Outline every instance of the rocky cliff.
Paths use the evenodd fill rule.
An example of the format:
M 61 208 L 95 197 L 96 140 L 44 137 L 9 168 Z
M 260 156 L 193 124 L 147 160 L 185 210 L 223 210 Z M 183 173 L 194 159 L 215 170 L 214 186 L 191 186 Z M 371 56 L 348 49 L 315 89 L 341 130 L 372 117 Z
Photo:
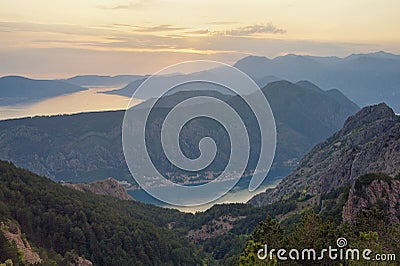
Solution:
M 94 193 L 100 195 L 106 195 L 114 197 L 123 200 L 133 200 L 133 199 L 127 192 L 118 182 L 118 181 L 112 178 L 108 178 L 104 180 L 95 181 L 91 183 L 85 184 L 79 184 L 63 183 L 64 186 L 72 188 L 81 191 Z
M 342 129 L 326 140 L 314 147 L 300 162 L 298 168 L 280 182 L 277 187 L 255 196 L 248 202 L 254 205 L 267 205 L 290 197 L 297 193 L 306 197 L 309 204 L 316 205 L 322 205 L 323 196 L 340 188 L 354 184 L 355 180 L 362 175 L 369 173 L 384 173 L 394 176 L 400 172 L 400 119 L 386 104 L 380 104 L 363 108 L 356 114 L 347 119 Z
M 14 244 L 17 249 L 23 254 L 23 260 L 26 265 L 40 264 L 42 261 L 38 253 L 33 250 L 30 244 L 26 238 L 21 232 L 19 225 L 15 222 L 10 220 L 6 221 L 2 221 L 0 224 L 0 229 L 6 238 L 9 242 Z
M 343 220 L 351 224 L 356 223 L 359 215 L 364 210 L 375 208 L 383 212 L 386 220 L 385 223 L 391 225 L 400 223 L 400 182 L 399 177 L 393 178 L 384 174 L 369 174 L 359 177 L 349 191 L 348 199 L 343 208 L 342 216 Z

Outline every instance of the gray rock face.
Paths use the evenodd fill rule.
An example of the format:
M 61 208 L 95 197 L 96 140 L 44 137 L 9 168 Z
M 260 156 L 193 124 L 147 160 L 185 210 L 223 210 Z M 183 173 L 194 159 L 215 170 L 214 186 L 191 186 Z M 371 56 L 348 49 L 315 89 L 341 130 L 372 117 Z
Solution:
M 383 180 L 377 179 L 368 184 L 358 186 L 354 185 L 350 188 L 348 200 L 343 208 L 342 216 L 343 220 L 351 224 L 355 223 L 359 214 L 362 210 L 377 206 L 381 208 L 385 211 L 387 222 L 389 224 L 396 224 L 400 223 L 400 180 Z
M 312 201 L 317 205 L 322 195 L 344 186 L 352 184 L 360 176 L 367 173 L 385 173 L 392 176 L 400 173 L 400 120 L 385 103 L 364 108 L 355 115 L 348 118 L 342 129 L 326 140 L 316 146 L 301 160 L 297 169 L 284 179 L 277 187 L 255 196 L 248 203 L 259 206 L 274 203 L 297 192 L 301 192 L 313 196 Z

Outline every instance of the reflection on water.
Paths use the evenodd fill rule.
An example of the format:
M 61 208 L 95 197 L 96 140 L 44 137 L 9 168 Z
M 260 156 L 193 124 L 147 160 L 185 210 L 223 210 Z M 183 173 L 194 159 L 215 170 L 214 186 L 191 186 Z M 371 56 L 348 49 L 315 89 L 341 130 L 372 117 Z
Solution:
M 168 207 L 175 208 L 181 211 L 194 213 L 198 211 L 205 211 L 210 208 L 216 204 L 233 203 L 244 203 L 246 202 L 256 195 L 263 192 L 268 188 L 272 188 L 276 186 L 279 182 L 279 180 L 269 185 L 265 185 L 260 187 L 256 190 L 251 192 L 246 188 L 239 189 L 232 191 L 228 193 L 222 197 L 210 203 L 204 204 L 199 206 L 185 207 L 169 206 L 165 206 L 163 207 Z
M 204 211 L 210 208 L 215 204 L 232 203 L 244 203 L 251 199 L 254 196 L 260 193 L 265 191 L 267 188 L 271 188 L 275 187 L 280 180 L 276 180 L 268 185 L 264 185 L 260 187 L 256 190 L 251 192 L 246 188 L 237 189 L 230 192 L 226 194 L 222 197 L 212 202 L 198 206 L 191 206 L 187 207 L 181 206 L 175 206 L 164 204 L 148 195 L 144 190 L 138 190 L 128 191 L 129 194 L 137 200 L 142 201 L 140 202 L 148 203 L 163 207 L 170 208 L 174 208 L 184 212 L 189 212 L 194 213 L 198 211 Z
M 265 191 L 266 189 L 275 187 L 279 183 L 281 179 L 289 174 L 293 169 L 288 167 L 289 168 L 283 168 L 271 169 L 266 178 L 260 187 L 256 190 L 251 192 L 248 190 L 248 186 L 251 176 L 242 177 L 238 184 L 228 193 L 222 197 L 212 202 L 203 205 L 197 206 L 184 207 L 180 206 L 174 206 L 166 204 L 154 198 L 141 189 L 139 190 L 133 190 L 127 191 L 131 196 L 137 200 L 145 203 L 149 203 L 155 205 L 168 208 L 174 208 L 184 212 L 189 212 L 194 213 L 200 211 L 204 211 L 210 208 L 215 204 L 232 203 L 244 203 L 251 199 L 254 196 L 260 193 Z M 174 193 L 173 188 L 169 187 L 163 187 L 159 189 L 164 191 L 166 193 Z M 197 197 L 202 195 L 196 195 Z
M 91 88 L 87 90 L 60 96 L 48 99 L 34 103 L 8 106 L 0 106 L 0 120 L 15 118 L 28 117 L 40 115 L 46 115 L 71 114 L 83 112 L 117 110 L 125 109 L 131 99 L 123 96 L 99 93 L 102 92 L 112 90 L 116 88 L 105 87 L 101 88 Z M 138 99 L 137 104 L 143 101 Z

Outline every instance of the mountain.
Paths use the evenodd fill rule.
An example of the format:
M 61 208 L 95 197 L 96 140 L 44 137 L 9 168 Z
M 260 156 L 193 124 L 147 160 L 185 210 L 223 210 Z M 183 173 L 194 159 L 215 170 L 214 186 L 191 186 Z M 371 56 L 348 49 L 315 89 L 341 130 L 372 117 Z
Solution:
M 186 75 L 159 76 L 153 77 L 153 81 L 159 86 L 161 87 L 165 84 L 179 84 L 185 78 L 190 78 L 194 80 L 206 80 L 211 75 L 220 74 L 215 70 L 210 70 L 209 72 L 205 71 L 201 72 L 198 72 Z M 138 79 L 131 82 L 121 89 L 117 89 L 105 92 L 103 93 L 110 94 L 114 94 L 122 96 L 131 97 L 136 91 L 139 87 L 147 78 Z M 253 77 L 254 82 L 261 88 L 267 85 L 268 83 L 281 80 L 280 78 L 270 75 L 259 77 Z M 146 92 L 142 92 L 139 94 L 135 95 L 135 98 L 146 99 L 158 97 L 159 95 L 158 91 L 153 90 Z M 204 83 L 201 89 L 207 90 Z M 252 91 L 248 91 L 247 93 L 252 93 Z M 199 88 L 196 89 L 199 90 Z
M 45 178 L 16 167 L 10 163 L 0 161 L 0 224 L 4 225 L 0 231 L 0 262 L 11 259 L 22 264 L 21 250 L 37 261 L 37 254 L 44 264 L 69 265 L 79 263 L 109 265 L 141 264 L 158 265 L 253 265 L 261 263 L 257 258 L 257 251 L 266 244 L 271 247 L 304 249 L 311 247 L 319 251 L 330 245 L 334 246 L 339 237 L 347 239 L 352 247 L 367 248 L 386 254 L 398 254 L 400 247 L 398 240 L 400 236 L 399 207 L 400 175 L 394 175 L 399 169 L 399 119 L 385 104 L 363 109 L 347 120 L 343 128 L 327 140 L 318 145 L 305 157 L 323 161 L 323 165 L 312 166 L 319 162 L 303 158 L 297 170 L 309 176 L 317 171 L 320 179 L 335 179 L 335 171 L 341 171 L 336 160 L 341 160 L 345 171 L 349 167 L 345 162 L 352 159 L 352 153 L 357 151 L 351 166 L 356 171 L 364 167 L 367 174 L 361 172 L 348 182 L 342 177 L 320 196 L 320 204 L 315 204 L 315 197 L 311 194 L 313 182 L 293 193 L 288 193 L 279 200 L 261 207 L 244 204 L 230 204 L 216 205 L 206 211 L 188 215 L 175 210 L 160 208 L 129 200 L 123 200 L 70 189 Z M 318 159 L 321 155 L 311 156 L 321 150 L 326 161 Z M 324 260 L 320 262 L 330 266 L 331 261 Z M 299 265 L 309 265 L 310 261 L 302 261 Z M 333 136 L 340 136 L 340 145 Z M 10 236 L 21 244 L 16 246 Z M 373 173 L 378 171 L 392 174 Z M 308 172 L 309 167 L 314 171 Z
M 84 192 L 89 192 L 100 195 L 105 195 L 114 197 L 123 200 L 133 200 L 133 199 L 127 192 L 124 187 L 119 184 L 118 181 L 112 178 L 108 178 L 104 180 L 99 180 L 86 184 L 78 184 L 66 183 L 62 183 L 64 186 L 78 190 Z
M 121 136 L 121 129 L 124 111 L 112 111 L 110 112 L 87 113 L 49 117 L 38 117 L 1 121 L 1 136 L 0 141 L 4 146 L 2 158 L 13 162 L 19 166 L 24 167 L 37 173 L 58 180 L 71 181 L 83 183 L 107 178 L 111 176 L 120 179 L 131 180 L 129 172 L 126 166 L 122 151 Z
M 396 256 L 400 251 L 399 239 L 400 235 L 400 119 L 385 103 L 373 106 L 366 107 L 347 120 L 343 128 L 324 141 L 314 147 L 300 162 L 298 168 L 280 182 L 277 187 L 255 196 L 248 203 L 265 208 L 280 210 L 258 224 L 249 237 L 238 260 L 238 265 L 254 265 L 260 263 L 256 255 L 268 243 L 268 250 L 277 247 L 287 250 L 302 250 L 313 247 L 317 254 L 322 254 L 326 246 L 339 245 L 339 240 L 343 242 L 343 246 L 360 249 L 369 248 L 375 254 L 388 254 L 388 265 L 395 265 Z M 322 255 L 316 265 L 332 265 L 332 260 Z M 278 259 L 275 255 L 264 260 L 265 265 L 274 265 Z M 295 265 L 311 265 L 309 261 L 304 260 Z M 349 259 L 339 259 L 344 266 Z M 372 261 L 381 257 L 372 255 Z M 366 265 L 361 260 L 358 265 Z
M 285 56 L 280 56 L 273 59 L 257 56 L 248 56 L 238 61 L 234 66 L 238 68 L 256 80 L 263 77 L 273 75 L 294 82 L 301 80 L 308 80 L 322 88 L 327 89 L 338 89 L 359 106 L 363 106 L 385 102 L 393 108 L 396 112 L 400 112 L 400 89 L 398 84 L 400 84 L 400 56 L 380 51 L 375 53 L 350 55 L 346 58 L 306 56 L 290 54 Z
M 362 175 L 370 173 L 383 173 L 394 176 L 400 173 L 400 141 L 399 137 L 400 127 L 400 119 L 387 105 L 383 104 L 366 107 L 346 120 L 343 128 L 324 141 L 314 147 L 299 163 L 298 168 L 280 182 L 277 187 L 255 196 L 249 202 L 255 205 L 265 205 L 295 196 L 307 198 L 306 202 L 315 206 L 324 207 L 324 197 L 350 186 Z
M 81 192 L 63 186 L 25 170 L 17 168 L 9 163 L 0 161 L 0 222 L 7 224 L 13 224 L 15 230 L 11 230 L 17 236 L 19 231 L 29 240 L 30 244 L 39 255 L 44 265 L 72 265 L 67 261 L 78 256 L 88 259 L 95 265 L 135 265 L 139 262 L 145 265 L 200 265 L 200 256 L 193 245 L 188 242 L 181 234 L 168 228 L 168 224 L 181 218 L 188 219 L 191 215 L 172 210 L 164 209 L 131 201 L 123 201 L 110 197 Z M 4 243 L 3 234 L 7 236 L 8 231 L 0 231 L 0 244 Z M 5 253 L 2 245 L 0 251 L 1 259 Z
M 5 105 L 18 104 L 36 101 L 44 99 L 85 90 L 87 89 L 81 87 L 64 82 L 60 81 L 48 80 L 36 80 L 18 76 L 6 76 L 0 78 L 0 105 Z
M 131 97 L 137 89 L 146 79 L 147 78 L 142 78 L 130 82 L 127 84 L 122 88 L 104 92 L 106 94 L 114 94 L 122 96 Z M 145 96 L 145 98 L 150 98 L 147 96 Z
M 124 87 L 120 89 L 117 89 L 105 92 L 103 93 L 110 94 L 114 94 L 123 96 L 130 97 L 135 93 L 134 97 L 137 98 L 147 100 L 153 98 L 158 98 L 163 96 L 161 92 L 165 86 L 174 86 L 183 82 L 188 78 L 192 80 L 206 80 L 214 75 L 214 71 L 206 72 L 208 71 L 197 72 L 185 75 L 181 74 L 152 76 L 153 87 L 149 90 L 140 90 L 138 93 L 137 90 L 147 78 L 138 79 L 128 84 Z M 210 85 L 207 83 L 197 83 L 195 84 L 188 84 L 181 90 L 203 90 L 203 91 L 215 89 L 215 86 Z M 227 93 L 232 94 L 231 91 Z M 225 90 L 220 92 L 226 92 Z
M 47 178 L 38 176 L 26 170 L 18 168 L 7 162 L 0 161 L 0 263 L 12 260 L 14 265 L 40 261 L 42 265 L 193 265 L 234 265 L 248 238 L 249 233 L 268 216 L 287 212 L 291 207 L 283 204 L 272 207 L 257 208 L 246 204 L 229 204 L 217 205 L 206 211 L 194 214 L 182 213 L 176 210 L 161 208 L 129 200 L 125 200 L 78 191 L 53 182 Z
M 124 115 L 124 111 L 113 111 L 49 117 L 39 117 L 0 121 L 0 159 L 12 161 L 16 165 L 56 180 L 62 180 L 69 182 L 84 183 L 106 178 L 110 176 L 120 180 L 132 181 L 122 152 L 121 135 L 122 120 Z M 278 134 L 278 142 L 274 167 L 291 167 L 314 145 L 340 128 L 347 117 L 357 111 L 358 107 L 337 91 L 323 91 L 317 88 L 305 88 L 289 82 L 283 81 L 271 83 L 262 90 L 268 99 L 275 116 Z M 207 120 L 192 121 L 190 126 L 184 128 L 181 135 L 182 139 L 182 146 L 190 157 L 198 154 L 197 144 L 199 139 L 206 134 L 214 136 L 219 144 L 219 159 L 209 168 L 216 171 L 224 166 L 229 154 L 229 143 L 223 129 Z M 159 108 L 154 109 L 154 120 L 150 135 L 155 141 L 158 137 L 156 128 L 161 125 L 160 120 L 170 108 L 183 99 L 194 95 L 195 92 L 182 91 L 165 97 L 160 102 Z M 239 111 L 248 125 L 253 147 L 257 147 L 259 139 L 254 121 L 247 110 L 238 105 Z M 153 154 L 158 166 L 170 171 L 170 166 L 162 152 L 161 148 L 154 140 Z M 234 105 L 239 99 L 233 96 L 220 94 L 215 91 L 211 96 L 217 96 Z M 255 152 L 250 159 L 250 166 L 254 165 L 257 156 Z M 205 103 L 201 103 L 200 107 L 211 108 Z M 140 108 L 146 108 L 146 103 L 144 103 Z
M 355 113 L 358 109 L 358 107 L 337 90 L 323 91 L 315 85 L 307 81 L 303 81 L 296 84 L 287 81 L 271 82 L 262 89 L 268 100 L 275 117 L 277 128 L 278 145 L 276 155 L 278 161 L 300 158 L 317 143 L 323 140 L 341 127 L 347 117 Z M 284 159 L 281 155 L 285 155 Z
M 133 81 L 143 78 L 147 76 L 135 75 L 121 75 L 113 76 L 91 75 L 79 75 L 67 79 L 61 80 L 63 81 L 77 86 L 92 87 L 100 87 L 105 86 L 109 87 L 114 86 L 124 86 Z

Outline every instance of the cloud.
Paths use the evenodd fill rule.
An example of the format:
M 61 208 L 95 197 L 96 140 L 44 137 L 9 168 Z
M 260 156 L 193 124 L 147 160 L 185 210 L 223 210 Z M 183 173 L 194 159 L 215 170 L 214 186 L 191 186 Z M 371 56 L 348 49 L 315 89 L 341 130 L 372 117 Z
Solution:
M 147 33 L 162 32 L 181 31 L 185 30 L 189 30 L 191 28 L 181 27 L 177 27 L 170 24 L 165 24 L 153 26 L 141 26 L 126 24 L 113 24 L 109 25 L 101 25 L 99 26 L 105 28 L 118 29 L 122 29 L 126 31 L 127 30 L 140 33 Z
M 211 30 L 210 32 L 207 28 L 206 30 L 199 30 L 185 31 L 185 34 L 203 35 L 207 35 L 211 33 Z M 183 37 L 185 36 L 180 36 Z
M 132 26 L 133 30 L 137 32 L 144 32 L 148 33 L 155 32 L 162 32 L 175 31 L 186 30 L 189 28 L 181 27 L 175 27 L 171 25 L 167 24 L 163 25 L 161 25 L 149 27 L 137 26 Z
M 98 8 L 108 10 L 120 10 L 133 9 L 137 9 L 145 7 L 150 1 L 151 0 L 141 0 L 137 1 L 132 1 L 127 3 L 114 5 L 101 5 L 97 6 Z
M 239 22 L 235 21 L 210 21 L 212 22 L 208 22 L 204 24 L 211 25 L 229 25 L 236 24 Z
M 95 36 L 101 34 L 106 34 L 104 33 L 111 34 L 116 31 L 100 29 L 95 27 L 89 27 L 76 25 L 64 24 L 49 24 L 30 22 L 18 22 L 0 21 L 0 30 L 2 31 L 17 32 L 15 31 L 30 32 L 39 32 L 56 33 L 72 35 L 76 35 Z
M 283 34 L 287 31 L 286 30 L 279 28 L 275 26 L 270 22 L 269 22 L 265 24 L 257 24 L 238 28 L 224 31 L 214 32 L 217 34 L 231 36 L 250 36 L 258 34 Z

